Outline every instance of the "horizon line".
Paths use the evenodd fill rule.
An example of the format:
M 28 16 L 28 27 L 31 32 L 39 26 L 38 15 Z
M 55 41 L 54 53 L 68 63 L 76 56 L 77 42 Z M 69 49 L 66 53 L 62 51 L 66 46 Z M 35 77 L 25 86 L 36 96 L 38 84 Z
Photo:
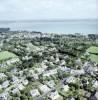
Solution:
M 12 20 L 0 20 L 0 22 L 12 22 L 10 21 L 15 22 L 30 21 L 74 21 L 78 20 L 76 21 L 81 20 L 98 20 L 98 18 L 90 18 L 86 19 L 88 18 L 82 19 L 83 18 L 79 19 L 18 19 L 14 20 L 16 19 Z

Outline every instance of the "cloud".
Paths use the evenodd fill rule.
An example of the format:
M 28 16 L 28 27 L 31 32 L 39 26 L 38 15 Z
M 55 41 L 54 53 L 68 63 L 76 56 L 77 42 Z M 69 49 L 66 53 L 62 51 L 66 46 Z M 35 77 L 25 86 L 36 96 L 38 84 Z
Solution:
M 75 19 L 79 18 L 77 19 L 84 18 L 98 18 L 97 11 L 97 2 L 98 4 L 97 0 L 0 0 L 0 20 L 6 20 L 4 19 L 10 20 L 27 19 L 56 19 L 54 18 L 59 19 Z

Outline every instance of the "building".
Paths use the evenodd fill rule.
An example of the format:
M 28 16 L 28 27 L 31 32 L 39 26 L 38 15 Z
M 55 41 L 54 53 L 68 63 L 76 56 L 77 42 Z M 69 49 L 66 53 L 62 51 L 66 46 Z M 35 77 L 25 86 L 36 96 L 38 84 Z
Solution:
M 0 33 L 4 33 L 9 31 L 11 29 L 9 28 L 0 28 Z
M 39 87 L 39 88 L 41 92 L 46 94 L 47 93 L 51 91 L 52 90 L 48 87 L 46 86 L 48 85 L 42 85 L 40 86 Z
M 96 38 L 96 45 L 98 45 L 98 38 Z
M 11 94 L 15 94 L 20 93 L 20 92 L 18 88 L 14 88 L 11 92 L 13 93 Z
M 17 86 L 19 90 L 24 90 L 25 87 L 21 84 L 18 84 Z
M 9 95 L 8 92 L 4 92 L 0 94 L 0 100 L 8 100 Z
M 60 96 L 58 92 L 54 90 L 55 91 L 51 91 L 48 95 L 48 97 L 52 100 L 58 100 Z
M 39 89 L 35 89 L 30 91 L 30 95 L 33 97 L 39 96 L 40 94 L 38 90 Z
M 49 86 L 51 88 L 55 88 L 55 85 L 54 80 L 50 80 L 52 81 L 49 81 L 46 83 L 48 87 Z
M 2 84 L 2 88 L 6 88 L 10 85 L 8 80 L 4 81 Z
M 69 86 L 67 85 L 63 85 L 62 88 L 66 93 L 69 89 Z

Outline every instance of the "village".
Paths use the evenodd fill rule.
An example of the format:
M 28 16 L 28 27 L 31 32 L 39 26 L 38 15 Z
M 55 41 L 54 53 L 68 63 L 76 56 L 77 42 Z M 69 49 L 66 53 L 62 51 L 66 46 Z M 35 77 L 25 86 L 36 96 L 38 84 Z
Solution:
M 91 35 L 83 35 L 78 33 L 74 34 L 68 34 L 70 35 L 65 34 L 59 35 L 61 34 L 50 34 L 38 32 L 18 31 L 10 31 L 6 32 L 0 32 L 0 100 L 98 100 L 98 39 L 93 34 Z

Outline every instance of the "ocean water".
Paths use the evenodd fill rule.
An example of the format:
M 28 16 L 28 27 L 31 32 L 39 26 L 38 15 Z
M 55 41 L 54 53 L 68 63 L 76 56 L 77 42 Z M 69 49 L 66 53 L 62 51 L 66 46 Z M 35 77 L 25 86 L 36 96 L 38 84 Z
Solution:
M 50 21 L 46 20 L 47 21 L 42 20 L 44 21 L 0 21 L 0 27 L 8 27 L 12 29 L 10 30 L 20 30 L 35 31 L 39 31 L 45 33 L 53 33 L 68 34 L 76 33 L 91 34 L 97 34 L 98 32 L 98 20 L 60 20 L 52 21 L 54 20 Z

